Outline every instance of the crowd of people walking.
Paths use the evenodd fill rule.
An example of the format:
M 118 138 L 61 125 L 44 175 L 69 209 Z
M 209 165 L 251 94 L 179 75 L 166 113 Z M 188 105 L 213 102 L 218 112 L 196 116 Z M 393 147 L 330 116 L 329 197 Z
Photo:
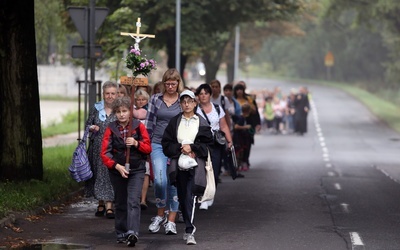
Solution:
M 298 91 L 292 90 L 289 96 L 282 94 L 279 88 L 262 92 L 261 103 L 257 97 L 260 93 L 247 93 L 245 81 L 222 85 L 218 79 L 191 89 L 186 87 L 177 69 L 168 69 L 154 88 L 142 87 L 135 89 L 133 93 L 123 85 L 110 81 L 104 83 L 102 88 L 103 99 L 94 105 L 90 111 L 86 124 L 90 132 L 89 158 L 94 175 L 85 185 L 85 194 L 99 200 L 95 216 L 115 219 L 115 231 L 117 242 L 134 246 L 139 238 L 140 213 L 151 205 L 156 209 L 156 213 L 149 223 L 148 229 L 149 233 L 157 233 L 163 226 L 165 235 L 178 235 L 176 222 L 181 221 L 185 226 L 183 237 L 187 245 L 196 245 L 195 235 L 196 229 L 194 223 L 196 207 L 202 210 L 208 210 L 218 198 L 218 190 L 222 175 L 232 176 L 233 179 L 245 177 L 244 172 L 251 170 L 250 155 L 252 146 L 255 142 L 255 135 L 265 130 L 275 134 L 292 132 L 301 135 L 307 132 L 307 114 L 309 110 L 309 94 L 303 86 Z M 207 161 L 207 156 L 211 158 L 216 193 L 213 199 L 199 202 L 197 198 L 201 197 L 207 187 L 205 166 Z M 194 161 L 194 165 L 187 169 L 182 166 L 181 157 Z M 148 201 L 147 196 L 150 184 L 153 188 L 155 200 Z
M 274 134 L 291 134 L 304 135 L 307 131 L 307 117 L 310 110 L 310 103 L 311 95 L 306 87 L 301 86 L 298 90 L 294 88 L 291 89 L 289 95 L 284 94 L 279 87 L 275 87 L 272 91 L 265 90 L 261 92 L 261 106 L 263 107 L 260 111 L 262 118 L 262 125 L 264 129 Z

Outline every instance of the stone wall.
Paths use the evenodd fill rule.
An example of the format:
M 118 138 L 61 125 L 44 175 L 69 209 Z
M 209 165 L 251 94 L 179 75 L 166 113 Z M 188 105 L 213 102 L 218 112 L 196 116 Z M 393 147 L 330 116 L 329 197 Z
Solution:
M 78 85 L 75 80 L 84 80 L 84 69 L 70 66 L 52 65 L 38 65 L 38 73 L 39 91 L 40 95 L 53 95 L 69 97 L 78 97 Z M 103 71 L 96 71 L 96 80 L 99 80 L 103 82 L 109 80 L 109 76 Z M 90 80 L 90 71 L 88 71 L 88 80 Z M 82 94 L 84 91 L 82 88 Z

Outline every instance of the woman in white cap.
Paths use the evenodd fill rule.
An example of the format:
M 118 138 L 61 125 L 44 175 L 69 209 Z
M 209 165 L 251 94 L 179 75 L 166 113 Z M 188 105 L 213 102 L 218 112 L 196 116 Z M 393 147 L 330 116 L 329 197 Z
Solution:
M 171 159 L 169 170 L 170 182 L 177 187 L 178 197 L 185 225 L 185 232 L 183 237 L 187 245 L 195 245 L 196 243 L 194 236 L 196 229 L 193 224 L 196 196 L 200 196 L 204 193 L 205 185 L 205 162 L 207 159 L 209 148 L 213 143 L 212 133 L 209 125 L 206 119 L 195 113 L 196 104 L 195 96 L 193 92 L 189 90 L 184 90 L 180 95 L 180 104 L 183 112 L 172 118 L 165 130 L 162 140 L 163 153 Z M 182 156 L 189 156 L 189 159 L 195 160 L 193 165 L 185 169 L 181 160 Z

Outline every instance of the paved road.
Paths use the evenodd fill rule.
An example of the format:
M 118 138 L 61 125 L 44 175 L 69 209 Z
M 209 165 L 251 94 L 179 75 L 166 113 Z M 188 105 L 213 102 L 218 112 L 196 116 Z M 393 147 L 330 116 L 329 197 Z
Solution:
M 399 229 L 400 187 L 396 180 L 400 180 L 400 159 L 398 155 L 400 147 L 400 135 L 387 127 L 373 116 L 365 107 L 348 95 L 340 91 L 325 87 L 309 86 L 313 94 L 313 105 L 309 120 L 309 131 L 305 136 L 285 135 L 272 135 L 264 131 L 256 136 L 256 142 L 251 153 L 251 170 L 245 173 L 245 178 L 233 181 L 228 177 L 223 177 L 223 183 L 219 186 L 214 205 L 207 211 L 196 211 L 195 223 L 197 227 L 196 240 L 198 249 L 333 249 L 400 249 Z M 0 233 L 5 236 L 18 237 L 25 240 L 37 240 L 41 242 L 72 243 L 81 244 L 98 249 L 118 249 L 126 247 L 115 243 L 112 220 L 94 217 L 95 204 L 90 200 L 85 200 L 66 205 L 63 213 L 48 214 L 33 222 L 19 218 L 16 225 L 24 229 L 24 233 L 14 233 L 10 230 L 1 229 Z M 155 215 L 156 209 L 152 205 L 148 210 L 142 211 L 141 236 L 135 249 L 189 249 L 194 247 L 185 246 L 181 236 L 183 225 L 178 223 L 178 236 L 168 236 L 163 234 L 163 230 L 156 234 L 150 234 L 147 229 L 151 217 Z M 285 90 L 299 86 L 295 84 L 285 84 L 274 81 L 253 80 L 248 84 L 254 88 L 269 88 L 278 84 Z M 149 200 L 153 200 L 151 188 Z

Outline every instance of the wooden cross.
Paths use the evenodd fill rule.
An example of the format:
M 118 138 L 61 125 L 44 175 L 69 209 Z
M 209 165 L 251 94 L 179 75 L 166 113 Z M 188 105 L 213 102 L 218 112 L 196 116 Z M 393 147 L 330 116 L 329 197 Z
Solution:
M 121 32 L 120 35 L 125 36 L 129 36 L 136 40 L 134 46 L 135 50 L 139 50 L 139 45 L 140 41 L 146 38 L 155 38 L 155 35 L 147 34 L 141 34 L 140 32 L 141 22 L 141 18 L 138 18 L 136 24 L 137 30 L 136 28 L 136 33 Z M 148 79 L 146 78 L 137 78 L 125 76 L 121 76 L 120 79 L 120 83 L 126 85 L 130 85 L 133 89 L 134 87 L 135 86 L 147 86 L 148 84 Z
M 139 45 L 140 41 L 146 38 L 155 38 L 155 35 L 147 34 L 142 34 L 140 33 L 141 21 L 140 23 L 141 19 L 142 18 L 138 18 L 136 24 L 137 30 L 136 28 L 136 33 L 121 32 L 120 35 L 125 36 L 129 36 L 136 40 L 135 41 L 134 48 L 137 50 L 139 50 Z

